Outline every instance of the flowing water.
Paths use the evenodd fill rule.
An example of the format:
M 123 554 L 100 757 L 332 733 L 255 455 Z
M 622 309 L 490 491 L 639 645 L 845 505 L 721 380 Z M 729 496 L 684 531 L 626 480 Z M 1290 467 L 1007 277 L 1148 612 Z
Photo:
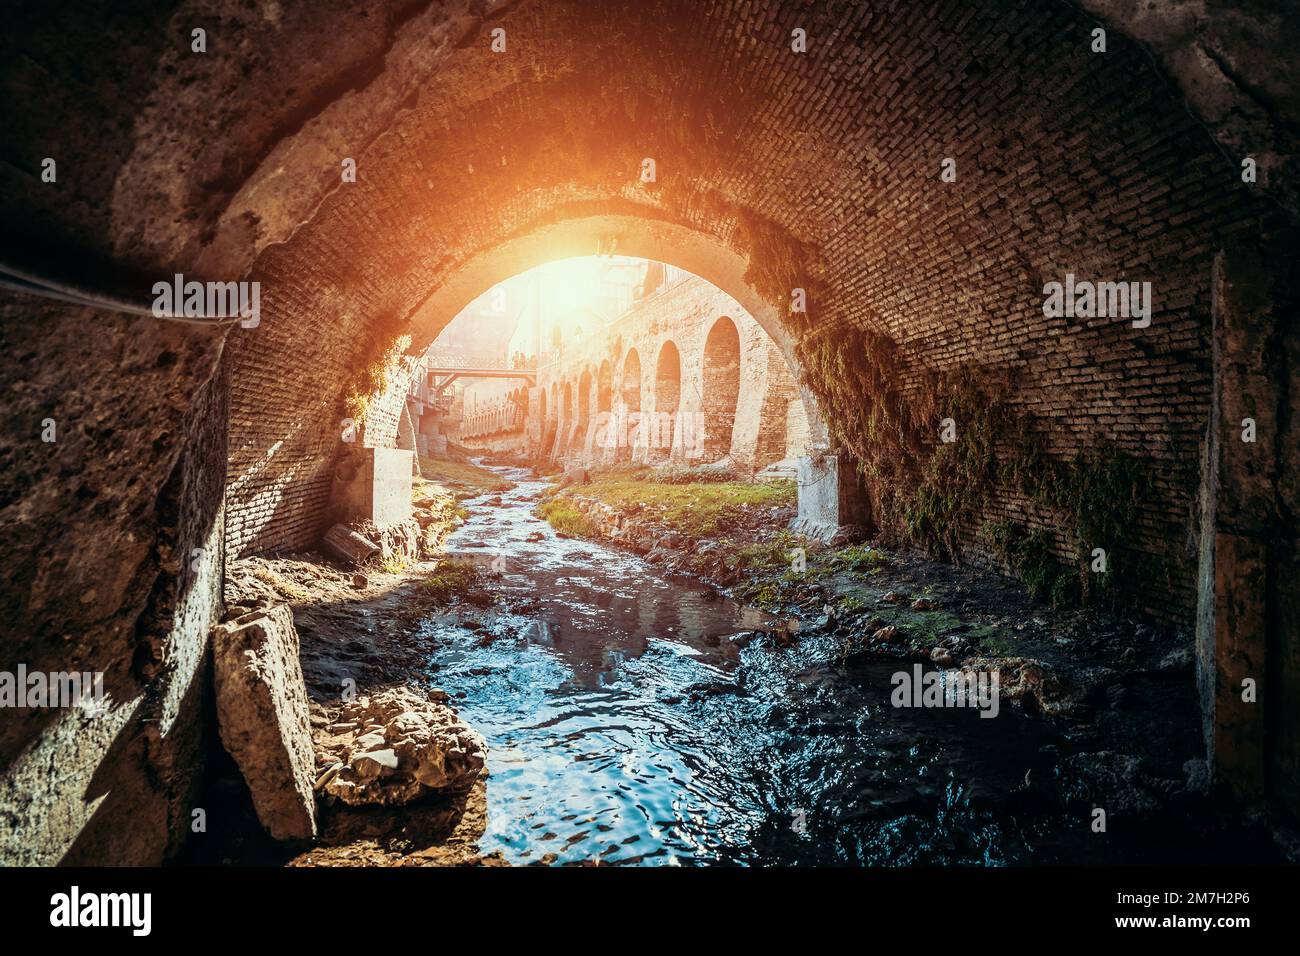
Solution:
M 1003 708 L 994 720 L 969 709 L 899 709 L 890 705 L 891 675 L 907 664 L 844 661 L 840 638 L 805 633 L 789 643 L 753 632 L 780 630 L 785 624 L 727 600 L 698 582 L 663 575 L 636 556 L 586 541 L 560 538 L 532 510 L 545 485 L 518 468 L 496 470 L 517 483 L 496 508 L 471 501 L 472 518 L 449 540 L 449 552 L 493 562 L 502 575 L 495 586 L 517 612 L 455 610 L 433 617 L 422 625 L 440 643 L 431 665 L 434 682 L 457 698 L 458 710 L 488 740 L 488 830 L 479 844 L 483 853 L 500 851 L 513 862 L 592 860 L 613 864 L 988 864 L 1115 861 L 1119 847 L 1088 832 L 1087 820 L 1065 814 L 1026 785 L 1027 775 L 1049 776 L 1063 742 L 1048 725 Z

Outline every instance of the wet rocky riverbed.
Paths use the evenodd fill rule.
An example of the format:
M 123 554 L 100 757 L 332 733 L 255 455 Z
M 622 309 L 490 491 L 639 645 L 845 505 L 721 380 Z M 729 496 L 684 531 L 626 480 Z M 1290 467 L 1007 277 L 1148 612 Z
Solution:
M 1116 798 L 1104 833 L 1094 832 L 1091 802 L 1064 768 L 1090 766 L 1094 778 L 1124 771 L 1126 757 L 1099 748 L 1088 728 L 1057 723 L 1003 706 L 992 719 L 970 708 L 901 708 L 891 705 L 892 675 L 911 666 L 845 653 L 844 634 L 809 631 L 734 603 L 699 581 L 662 574 L 637 556 L 590 542 L 559 537 L 532 510 L 547 484 L 520 469 L 497 469 L 517 484 L 497 501 L 470 501 L 471 519 L 448 540 L 448 552 L 483 563 L 499 601 L 490 608 L 457 607 L 430 616 L 419 627 L 430 646 L 428 680 L 451 694 L 462 715 L 488 742 L 487 826 L 477 849 L 516 862 L 599 862 L 610 864 L 987 864 L 1253 860 L 1271 858 L 1269 843 L 1255 830 L 1239 832 L 1208 804 L 1175 792 L 1167 808 Z

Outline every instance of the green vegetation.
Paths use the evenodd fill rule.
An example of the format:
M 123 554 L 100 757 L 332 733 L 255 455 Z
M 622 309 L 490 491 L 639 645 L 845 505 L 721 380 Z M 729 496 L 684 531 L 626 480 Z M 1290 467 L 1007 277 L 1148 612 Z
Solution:
M 385 391 L 389 383 L 391 372 L 395 370 L 411 341 L 409 334 L 401 334 L 403 323 L 399 314 L 379 318 L 370 340 L 371 344 L 360 364 L 358 373 L 349 386 L 344 400 L 345 414 L 359 425 L 364 423 L 370 400 Z
M 1106 444 L 1065 462 L 1048 454 L 1028 418 L 1016 413 L 1007 402 L 1010 382 L 970 367 L 943 375 L 930 375 L 906 402 L 899 389 L 899 370 L 905 363 L 892 340 L 869 332 L 839 329 L 835 336 L 807 337 L 797 348 L 811 385 L 840 443 L 856 459 L 873 515 L 886 540 L 916 545 L 938 558 L 960 562 L 962 534 L 973 530 L 998 490 L 1020 491 L 1061 530 L 1067 549 L 1074 552 L 1077 575 L 1058 557 L 1050 532 L 1008 522 L 985 529 L 995 554 L 1024 581 L 1033 596 L 1059 604 L 1100 599 L 1121 603 L 1120 583 L 1141 559 L 1126 547 L 1147 478 L 1146 468 L 1132 457 Z M 1107 572 L 1090 573 L 1091 552 L 1098 546 L 1107 552 Z M 953 441 L 938 441 L 943 420 L 952 419 Z
M 472 561 L 455 558 L 444 558 L 439 560 L 433 570 L 417 584 L 418 601 L 425 607 L 445 605 L 458 597 L 473 603 L 491 602 L 491 595 L 483 589 L 483 577 L 481 569 Z
M 415 479 L 414 492 L 417 499 L 424 491 L 424 485 L 431 483 L 442 485 L 453 493 L 458 500 L 486 494 L 506 491 L 513 487 L 512 483 L 496 474 L 471 462 L 440 458 L 420 457 L 421 479 Z
M 595 537 L 598 530 L 596 525 L 566 496 L 559 496 L 543 502 L 538 506 L 537 513 L 550 524 L 558 534 L 571 537 Z
M 832 568 L 860 574 L 876 574 L 888 567 L 888 559 L 877 549 L 864 545 L 851 545 L 832 552 L 829 556 L 829 563 Z
M 771 611 L 807 600 L 810 594 L 809 586 L 823 581 L 827 574 L 866 576 L 878 574 L 888 567 L 888 559 L 877 549 L 864 545 L 853 545 L 827 550 L 788 531 L 780 531 L 767 541 L 732 548 L 724 560 L 726 567 L 735 572 L 740 579 L 732 590 L 738 599 L 764 610 Z M 841 593 L 833 598 L 841 611 L 857 611 L 869 606 L 861 594 Z M 805 548 L 805 570 L 796 570 L 793 561 L 794 551 Z
M 756 483 L 731 480 L 688 484 L 658 481 L 650 469 L 596 473 L 588 485 L 558 491 L 552 502 L 572 495 L 595 499 L 621 511 L 633 511 L 670 529 L 694 539 L 714 537 L 729 529 L 750 509 L 794 505 L 796 494 L 794 481 Z
M 722 468 L 694 468 L 678 466 L 661 466 L 650 469 L 641 468 L 629 470 L 625 469 L 621 472 L 641 480 L 665 484 L 705 484 L 737 481 L 739 477 L 735 472 Z
M 751 574 L 757 572 L 769 572 L 781 569 L 792 571 L 792 554 L 795 549 L 803 546 L 801 539 L 789 531 L 780 531 L 767 541 L 747 544 L 730 551 L 724 559 L 725 566 L 743 574 Z

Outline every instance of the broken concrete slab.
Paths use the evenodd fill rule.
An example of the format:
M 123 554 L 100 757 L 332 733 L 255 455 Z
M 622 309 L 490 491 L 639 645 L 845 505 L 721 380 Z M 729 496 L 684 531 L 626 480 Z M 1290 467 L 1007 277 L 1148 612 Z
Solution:
M 381 556 L 381 548 L 346 525 L 336 524 L 325 533 L 322 540 L 322 547 L 327 555 L 351 567 L 356 567 Z
M 307 696 L 299 658 L 299 640 L 288 605 L 275 605 L 218 625 L 214 630 L 214 669 L 218 723 L 221 741 L 236 762 L 249 787 L 259 820 L 273 838 L 284 840 L 312 839 L 316 834 L 316 805 L 313 789 L 315 770 Z

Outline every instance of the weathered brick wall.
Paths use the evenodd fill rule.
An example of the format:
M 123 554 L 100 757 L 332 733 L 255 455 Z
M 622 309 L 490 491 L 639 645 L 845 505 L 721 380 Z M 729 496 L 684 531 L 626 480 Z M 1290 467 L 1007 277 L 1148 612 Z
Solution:
M 624 211 L 689 225 L 750 259 L 753 283 L 783 309 L 795 285 L 808 289 L 811 327 L 859 326 L 894 338 L 907 362 L 898 374 L 916 389 L 926 373 L 971 363 L 1017 381 L 1011 401 L 1034 419 L 1050 450 L 1061 457 L 1109 439 L 1152 464 L 1154 493 L 1141 503 L 1134 543 L 1170 560 L 1168 577 L 1150 582 L 1151 606 L 1174 615 L 1190 607 L 1191 574 L 1182 553 L 1190 501 L 1181 472 L 1191 462 L 1207 411 L 1207 294 L 1210 257 L 1226 239 L 1256 230 L 1266 209 L 1140 48 L 1112 30 L 1106 54 L 1090 51 L 1092 20 L 1069 6 L 1014 0 L 970 4 L 897 2 L 805 9 L 768 4 L 701 6 L 666 1 L 633 5 L 521 4 L 500 16 L 518 55 L 493 56 L 483 42 L 451 51 L 416 103 L 359 157 L 360 181 L 329 196 L 289 243 L 263 252 L 257 273 L 295 296 L 283 319 L 301 330 L 300 343 L 263 352 L 261 393 L 248 410 L 266 416 L 257 439 L 234 449 L 232 480 L 256 485 L 257 514 L 238 532 L 248 548 L 298 538 L 318 492 L 290 491 L 262 466 L 268 457 L 309 484 L 322 476 L 314 435 L 331 416 L 314 408 L 335 401 L 364 342 L 496 243 L 572 215 Z M 1145 331 L 1120 322 L 1046 320 L 1041 313 L 1043 283 L 1071 271 L 1085 278 L 1152 280 L 1157 312 Z M 990 502 L 989 515 L 1036 516 L 1012 490 L 1004 489 Z M 659 164 L 655 184 L 636 183 L 645 156 Z M 808 53 L 791 53 L 790 30 L 808 30 Z M 945 156 L 956 160 L 956 182 L 938 178 Z M 651 381 L 655 353 L 642 351 L 643 377 Z M 610 36 L 638 37 L 637 44 L 592 42 Z M 683 367 L 684 398 L 691 396 L 691 369 Z M 676 263 L 706 276 L 708 263 Z M 557 441 L 572 440 L 557 416 Z

